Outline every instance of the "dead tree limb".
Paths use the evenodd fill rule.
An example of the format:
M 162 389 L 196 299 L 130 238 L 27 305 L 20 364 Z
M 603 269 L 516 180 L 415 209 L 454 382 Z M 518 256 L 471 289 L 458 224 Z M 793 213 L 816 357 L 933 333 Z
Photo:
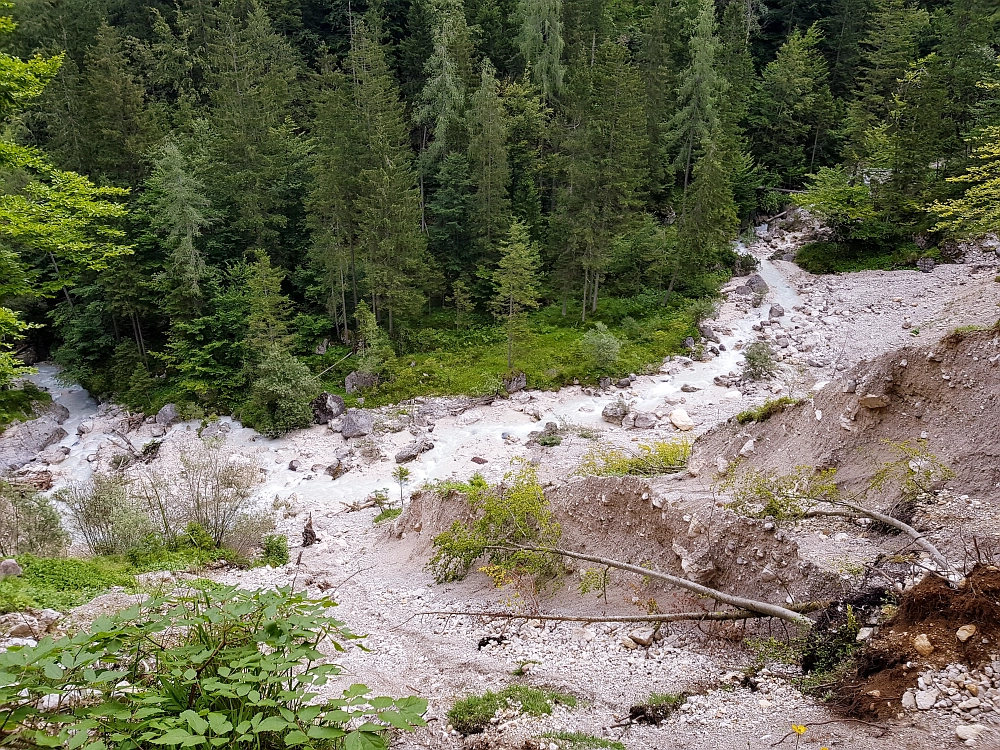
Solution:
M 423 615 L 462 616 L 483 617 L 498 619 L 517 620 L 521 619 L 560 622 L 581 622 L 588 623 L 595 622 L 618 623 L 665 623 L 696 620 L 717 621 L 731 621 L 762 618 L 769 616 L 743 609 L 728 611 L 660 613 L 644 615 L 626 615 L 622 616 L 604 615 L 581 616 L 567 615 L 545 615 L 522 613 L 479 611 L 433 611 L 417 613 Z M 831 604 L 827 600 L 790 605 L 789 610 L 803 614 L 824 609 Z
M 811 620 L 803 615 L 785 607 L 732 595 L 679 577 L 612 559 L 570 551 L 560 548 L 549 548 L 526 546 L 496 546 L 492 548 L 547 553 L 587 561 L 661 580 L 701 596 L 741 609 L 757 613 L 765 617 L 775 617 L 807 628 L 813 626 Z
M 804 517 L 827 516 L 836 516 L 852 518 L 865 517 L 878 521 L 896 529 L 907 535 L 922 549 L 929 554 L 931 558 L 940 568 L 942 572 L 948 573 L 957 572 L 939 550 L 926 537 L 913 527 L 900 520 L 888 515 L 875 511 L 845 500 L 826 500 L 832 505 L 839 506 L 844 509 L 815 509 L 805 512 Z

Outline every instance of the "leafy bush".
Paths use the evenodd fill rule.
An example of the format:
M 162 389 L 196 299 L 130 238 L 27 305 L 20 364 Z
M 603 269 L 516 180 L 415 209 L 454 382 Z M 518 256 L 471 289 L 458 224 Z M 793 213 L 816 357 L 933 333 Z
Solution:
M 621 349 L 621 342 L 608 329 L 604 323 L 598 322 L 595 326 L 586 332 L 582 338 L 582 347 L 585 354 L 593 363 L 596 368 L 601 371 L 606 371 L 614 365 L 618 360 Z
M 283 566 L 289 562 L 289 553 L 287 536 L 283 535 L 267 535 L 263 541 L 261 555 L 261 562 L 266 565 L 277 567 Z
M 776 399 L 768 399 L 759 407 L 745 410 L 737 414 L 736 419 L 739 424 L 747 424 L 753 422 L 762 422 L 777 414 L 782 412 L 785 408 L 799 404 L 802 400 L 784 396 Z
M 539 437 L 536 442 L 543 447 L 554 447 L 560 445 L 562 441 L 562 436 L 555 434 L 557 435 L 543 435 Z
M 716 317 L 718 308 L 718 301 L 708 297 L 694 300 L 688 305 L 688 311 L 696 325 L 700 324 L 708 320 Z
M 679 472 L 685 469 L 691 453 L 691 443 L 684 439 L 667 441 L 659 441 L 651 445 L 640 444 L 637 451 L 598 445 L 591 449 L 583 458 L 580 467 L 575 473 L 582 475 L 605 476 L 654 476 Z
M 310 403 L 323 388 L 307 366 L 285 351 L 277 348 L 270 348 L 264 355 L 255 370 L 256 375 L 251 383 L 249 400 L 242 409 L 240 415 L 244 422 L 266 436 L 274 438 L 296 429 L 308 427 L 314 421 Z
M 487 553 L 491 566 L 524 573 L 539 574 L 550 571 L 553 564 L 550 556 L 499 548 L 487 549 L 495 545 L 525 545 L 554 546 L 560 537 L 560 527 L 551 517 L 551 512 L 538 479 L 536 467 L 522 460 L 494 487 L 477 474 L 463 490 L 475 520 L 468 524 L 457 519 L 449 530 L 436 536 L 433 541 L 435 552 L 427 566 L 439 583 L 463 579 L 476 560 Z
M 129 491 L 130 480 L 121 473 L 108 474 L 95 474 L 89 482 L 75 483 L 58 492 L 56 496 L 67 508 L 71 523 L 84 539 L 91 552 L 98 555 L 123 554 L 143 544 L 148 536 L 155 533 L 155 528 L 149 516 L 137 500 Z
M 4 727 L 6 742 L 21 746 L 64 746 L 116 750 L 151 750 L 162 747 L 224 747 L 240 750 L 363 748 L 385 750 L 389 730 L 423 726 L 424 699 L 371 697 L 364 685 L 352 685 L 340 698 L 314 703 L 317 693 L 340 671 L 319 648 L 324 643 L 342 651 L 341 641 L 357 638 L 326 611 L 336 603 L 328 599 L 311 600 L 288 589 L 250 592 L 228 587 L 152 599 L 92 625 L 91 632 L 57 640 L 45 639 L 35 648 L 12 649 L 0 655 L 0 726 Z
M 0 480 L 0 557 L 11 557 L 21 554 L 52 556 L 60 555 L 69 543 L 69 536 L 63 528 L 59 514 L 47 497 L 33 490 Z
M 447 719 L 456 731 L 464 735 L 474 734 L 483 732 L 497 712 L 509 706 L 518 707 L 523 715 L 539 716 L 551 714 L 553 705 L 559 703 L 572 707 L 576 705 L 576 696 L 550 691 L 545 691 L 521 685 L 511 685 L 498 692 L 488 691 L 482 695 L 474 695 L 457 701 L 447 713 Z
M 772 378 L 778 371 L 778 366 L 774 358 L 774 354 L 770 345 L 762 341 L 751 343 L 744 352 L 743 377 L 749 380 L 757 381 Z

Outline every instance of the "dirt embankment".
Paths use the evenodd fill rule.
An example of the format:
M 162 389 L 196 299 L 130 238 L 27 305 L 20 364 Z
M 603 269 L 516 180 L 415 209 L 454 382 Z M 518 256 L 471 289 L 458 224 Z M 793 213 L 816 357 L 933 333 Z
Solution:
M 734 418 L 712 430 L 697 442 L 691 464 L 697 471 L 716 472 L 720 457 L 730 462 L 742 453 L 753 468 L 788 472 L 801 465 L 838 469 L 838 480 L 847 491 L 856 491 L 865 485 L 879 464 L 900 458 L 890 444 L 925 439 L 929 450 L 957 474 L 947 485 L 996 504 L 1000 490 L 1000 327 L 987 330 L 951 334 L 933 343 L 911 345 L 862 363 L 819 390 L 815 397 L 757 424 L 739 425 Z
M 568 549 L 636 564 L 684 577 L 731 593 L 781 603 L 790 595 L 796 600 L 838 597 L 842 592 L 840 578 L 800 559 L 796 542 L 785 532 L 764 521 L 740 518 L 691 481 L 629 477 L 579 477 L 547 489 L 546 496 L 563 533 L 560 544 Z M 406 540 L 412 560 L 428 558 L 434 536 L 450 527 L 454 520 L 467 520 L 471 517 L 463 494 L 453 492 L 442 496 L 432 492 L 417 492 L 387 536 Z M 655 600 L 657 606 L 697 608 L 709 605 L 681 595 L 675 588 L 628 574 L 616 574 L 613 601 L 639 605 Z M 575 564 L 581 571 L 594 565 Z

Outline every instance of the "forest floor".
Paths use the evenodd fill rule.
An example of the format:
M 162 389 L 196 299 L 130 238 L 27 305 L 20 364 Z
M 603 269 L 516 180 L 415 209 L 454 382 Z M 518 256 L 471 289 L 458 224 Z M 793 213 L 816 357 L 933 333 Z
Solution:
M 563 504 L 563 534 L 597 549 L 657 552 L 657 543 L 676 567 L 670 544 L 696 539 L 699 517 L 722 534 L 713 544 L 733 544 L 733 565 L 723 571 L 733 588 L 767 595 L 753 564 L 741 571 L 738 554 L 761 542 L 717 516 L 713 466 L 739 436 L 724 441 L 714 429 L 739 412 L 777 395 L 837 400 L 853 380 L 866 387 L 866 372 L 885 366 L 865 363 L 906 346 L 930 352 L 941 337 L 962 326 L 991 326 L 1000 315 L 997 255 L 971 252 L 964 263 L 936 267 L 932 273 L 901 271 L 814 277 L 779 258 L 812 235 L 809 226 L 769 231 L 747 249 L 762 261 L 760 274 L 770 288 L 761 306 L 753 307 L 739 278 L 723 289 L 726 299 L 711 326 L 722 345 L 706 362 L 672 357 L 655 373 L 603 391 L 572 387 L 555 392 L 527 391 L 488 404 L 460 398 L 421 399 L 376 410 L 373 434 L 350 440 L 320 425 L 271 442 L 225 419 L 215 428 L 235 449 L 258 457 L 268 474 L 260 496 L 280 512 L 279 531 L 290 536 L 292 563 L 285 567 L 215 571 L 216 580 L 248 586 L 292 585 L 333 596 L 341 603 L 336 614 L 367 639 L 337 657 L 346 671 L 338 687 L 361 681 L 377 692 L 420 695 L 430 700 L 429 727 L 398 739 L 399 748 L 551 748 L 534 740 L 545 733 L 580 732 L 639 748 L 938 748 L 957 743 L 956 727 L 983 723 L 979 747 L 1000 747 L 1000 735 L 991 741 L 992 714 L 953 710 L 905 711 L 876 725 L 849 720 L 794 687 L 795 669 L 766 659 L 754 688 L 738 686 L 739 674 L 757 658 L 744 638 L 787 635 L 779 625 L 750 629 L 679 624 L 648 648 L 629 648 L 622 641 L 633 627 L 496 620 L 474 616 L 421 614 L 434 611 L 499 611 L 640 614 L 636 606 L 654 595 L 663 611 L 698 603 L 626 578 L 614 584 L 603 602 L 577 594 L 570 582 L 531 602 L 531 593 L 498 590 L 479 572 L 458 583 L 437 586 L 425 568 L 432 534 L 447 518 L 419 518 L 421 492 L 397 522 L 372 526 L 376 508 L 350 513 L 345 506 L 385 487 L 393 495 L 393 454 L 415 439 L 430 439 L 435 447 L 410 463 L 412 489 L 432 480 L 466 480 L 475 471 L 497 481 L 519 455 L 537 463 L 541 480 Z M 787 589 L 799 600 L 848 586 L 858 563 L 898 546 L 846 524 L 804 524 L 779 543 L 773 536 L 756 553 L 795 570 Z M 582 458 L 597 444 L 624 447 L 710 432 L 689 473 L 629 486 L 622 499 L 596 480 L 572 477 Z M 457 697 L 520 682 L 577 695 L 577 707 L 556 706 L 550 717 L 501 716 L 485 734 L 463 738 L 450 731 L 445 713 Z M 122 449 L 111 431 L 121 415 L 86 401 L 77 389 L 53 389 L 56 401 L 73 404 L 70 427 L 88 422 L 88 430 L 65 438 L 70 456 L 49 470 L 57 487 L 109 464 Z M 996 528 L 999 491 L 976 473 L 974 498 L 963 486 L 975 473 L 960 473 L 932 510 L 940 529 L 973 515 L 983 528 Z M 777 379 L 762 385 L 737 383 L 742 349 L 758 339 L 773 343 L 782 369 Z M 661 726 L 626 724 L 630 706 L 645 701 L 651 693 L 687 693 L 686 704 Z M 967 365 L 951 363 L 955 375 L 977 383 L 966 395 L 996 393 L 1000 382 L 994 359 L 969 352 Z M 198 438 L 198 424 L 176 424 L 165 436 L 158 461 L 170 468 L 185 445 Z M 810 430 L 810 424 L 839 425 L 841 415 L 816 407 L 809 423 L 803 407 L 774 426 L 784 434 Z M 601 410 L 620 398 L 650 418 L 644 430 L 604 422 Z M 528 434 L 554 421 L 563 440 L 555 447 L 540 447 Z M 304 523 L 311 516 L 321 542 L 306 549 L 296 546 Z M 669 416 L 684 408 L 696 427 L 679 433 Z M 143 424 L 128 436 L 137 445 L 153 437 L 155 425 Z M 324 472 L 334 461 L 350 469 L 335 479 Z M 590 512 L 590 526 L 574 532 L 569 524 Z M 920 436 L 911 426 L 887 437 L 898 440 Z M 791 724 L 810 727 L 796 746 Z M 981 434 L 976 441 L 996 447 L 999 435 Z M 489 635 L 504 635 L 503 643 L 480 645 Z M 112 594 L 105 606 L 120 607 L 122 594 Z M 796 456 L 793 438 L 779 449 Z M 86 609 L 91 614 L 104 606 L 99 598 Z M 967 415 L 958 415 L 951 426 L 958 431 Z

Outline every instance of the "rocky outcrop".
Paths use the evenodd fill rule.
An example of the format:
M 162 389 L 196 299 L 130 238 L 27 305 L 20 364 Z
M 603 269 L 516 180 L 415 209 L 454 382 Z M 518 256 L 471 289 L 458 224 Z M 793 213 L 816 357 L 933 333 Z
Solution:
M 605 422 L 621 425 L 622 421 L 628 412 L 628 407 L 623 400 L 617 400 L 608 404 L 602 411 L 602 417 Z
M 60 426 L 69 416 L 68 410 L 60 405 L 56 405 L 45 414 L 37 419 L 12 426 L 0 436 L 0 472 L 17 470 L 35 459 L 42 451 L 65 438 L 69 434 Z
M 509 395 L 522 390 L 527 386 L 526 374 L 522 372 L 504 380 L 504 387 Z
M 345 413 L 345 404 L 342 397 L 326 392 L 322 392 L 317 398 L 312 401 L 310 405 L 312 409 L 315 423 L 320 424 L 327 424 Z
M 673 409 L 669 416 L 670 421 L 678 430 L 687 431 L 694 429 L 695 423 L 684 409 Z

